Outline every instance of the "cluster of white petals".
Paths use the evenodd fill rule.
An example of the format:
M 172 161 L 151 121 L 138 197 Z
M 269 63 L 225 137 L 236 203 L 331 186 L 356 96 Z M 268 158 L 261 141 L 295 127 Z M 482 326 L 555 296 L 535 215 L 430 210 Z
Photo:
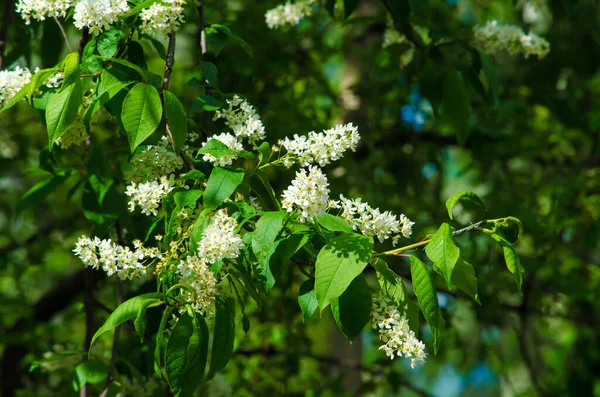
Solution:
M 249 143 L 254 145 L 265 138 L 265 128 L 256 110 L 247 100 L 243 99 L 236 94 L 232 99 L 225 100 L 229 107 L 215 111 L 214 120 L 225 118 L 225 123 L 233 132 L 240 142 L 243 138 L 247 138 Z
M 211 307 L 215 299 L 217 281 L 215 275 L 204 260 L 195 255 L 188 255 L 185 259 L 180 261 L 176 271 L 179 276 L 179 283 L 189 285 L 195 292 L 195 297 L 190 291 L 182 290 L 183 294 L 187 294 L 187 300 L 195 310 L 207 316 L 211 314 Z
M 162 176 L 159 180 L 156 180 L 138 184 L 134 182 L 127 186 L 125 193 L 126 195 L 132 197 L 128 203 L 129 207 L 129 211 L 134 212 L 136 206 L 139 206 L 143 214 L 156 216 L 158 214 L 158 210 L 160 203 L 164 196 L 172 190 L 172 180 L 169 180 L 166 176 Z
M 329 192 L 328 185 L 328 181 L 321 169 L 315 166 L 311 166 L 308 170 L 302 169 L 296 172 L 296 176 L 287 190 L 284 191 L 282 197 L 282 207 L 291 213 L 294 209 L 299 209 L 299 221 L 304 222 L 312 220 L 312 218 L 325 213 L 328 205 L 328 196 Z
M 100 268 L 110 276 L 116 274 L 122 279 L 132 279 L 136 277 L 140 277 L 146 275 L 146 269 L 142 262 L 148 259 L 160 258 L 161 255 L 157 248 L 145 248 L 140 240 L 133 241 L 135 252 L 128 247 L 121 246 L 108 239 L 101 240 L 97 237 L 91 239 L 84 235 L 79 238 L 73 251 L 82 260 L 85 265 L 96 269 Z
M 31 18 L 41 21 L 45 20 L 48 17 L 65 17 L 69 8 L 73 5 L 74 0 L 19 0 L 16 5 L 16 10 L 25 21 L 28 26 L 31 22 Z
M 230 149 L 235 151 L 239 150 L 243 150 L 243 146 L 241 142 L 233 135 L 229 133 L 221 133 L 221 134 L 212 136 L 208 139 L 214 139 L 220 141 Z M 225 154 L 219 157 L 218 158 L 210 154 L 205 154 L 202 160 L 214 163 L 217 166 L 225 166 L 233 164 L 231 163 L 238 157 L 234 154 Z M 209 141 L 202 143 L 203 148 Z
M 134 156 L 130 161 L 133 167 L 132 169 L 125 172 L 124 176 L 127 181 L 137 183 L 155 180 L 165 175 L 169 175 L 182 168 L 184 164 L 182 159 L 170 147 L 167 137 L 163 136 L 157 145 L 148 145 L 144 151 Z
M 198 250 L 198 257 L 203 261 L 209 264 L 225 259 L 234 259 L 238 257 L 240 252 L 244 246 L 243 242 L 240 236 L 236 231 L 238 224 L 236 220 L 228 215 L 225 209 L 220 209 L 214 216 L 211 224 L 206 227 L 202 234 L 202 239 L 199 243 Z
M 360 136 L 358 132 L 358 128 L 351 123 L 346 124 L 339 124 L 332 128 L 319 133 L 313 131 L 308 133 L 308 136 L 300 136 L 295 134 L 293 139 L 286 138 L 278 142 L 293 156 L 286 156 L 283 160 L 285 166 L 290 167 L 296 160 L 304 167 L 314 163 L 324 166 L 343 157 L 343 153 L 349 149 L 355 152 Z
M 122 15 L 130 10 L 127 0 L 79 0 L 75 7 L 74 17 L 74 25 L 81 30 L 88 28 L 90 33 L 94 35 L 98 35 L 104 31 L 109 29 Z
M 154 36 L 159 35 L 168 35 L 171 30 L 177 31 L 181 23 L 184 23 L 183 6 L 186 3 L 185 0 L 162 0 L 162 2 L 157 2 L 153 4 L 148 8 L 141 11 L 139 15 L 141 22 L 140 29 L 143 33 Z
M 500 51 L 507 51 L 512 55 L 522 53 L 527 58 L 531 55 L 536 55 L 540 60 L 550 52 L 550 45 L 548 41 L 532 32 L 525 34 L 521 28 L 511 25 L 502 25 L 497 23 L 497 21 L 489 21 L 483 26 L 478 25 L 474 27 L 474 34 L 475 44 L 480 50 L 491 54 Z
M 79 146 L 85 142 L 89 135 L 86 128 L 81 115 L 78 115 L 66 132 L 60 137 L 56 140 L 56 144 L 60 146 L 61 148 L 66 149 L 72 146 Z
M 394 246 L 401 235 L 405 237 L 410 237 L 414 223 L 409 220 L 404 214 L 400 214 L 400 218 L 388 211 L 382 212 L 377 208 L 372 208 L 367 202 L 362 202 L 361 198 L 353 199 L 348 199 L 340 194 L 340 201 L 332 205 L 342 209 L 340 216 L 346 220 L 354 230 L 359 230 L 364 235 L 377 237 L 380 243 L 392 236 Z
M 26 68 L 22 68 L 17 66 L 14 70 L 10 71 L 5 70 L 0 72 L 0 107 L 12 99 L 24 86 L 28 84 L 32 76 L 31 72 Z
M 281 27 L 285 25 L 297 25 L 303 19 L 312 15 L 313 10 L 313 6 L 316 2 L 316 0 L 300 0 L 293 3 L 289 1 L 287 3 L 279 5 L 275 8 L 268 10 L 265 15 L 266 23 L 269 28 L 273 29 Z
M 396 306 L 387 301 L 380 293 L 373 297 L 373 303 L 371 313 L 373 328 L 378 330 L 379 338 L 384 344 L 379 347 L 379 350 L 383 350 L 388 357 L 392 360 L 395 356 L 402 357 L 411 358 L 411 367 L 414 368 L 417 362 L 424 362 L 426 357 L 425 348 L 424 344 L 418 339 L 413 331 L 409 327 L 408 319 L 400 313 Z

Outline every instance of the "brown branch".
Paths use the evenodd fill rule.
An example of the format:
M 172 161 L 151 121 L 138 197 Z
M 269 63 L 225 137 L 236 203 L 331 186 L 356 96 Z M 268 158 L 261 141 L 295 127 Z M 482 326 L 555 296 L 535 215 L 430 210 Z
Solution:
M 4 0 L 4 9 L 3 22 L 2 26 L 0 30 L 0 71 L 4 66 L 4 62 L 6 47 L 7 46 L 8 32 L 11 23 L 12 11 L 12 4 L 15 2 L 11 0 Z
M 73 51 L 69 43 L 67 35 L 62 25 L 56 16 L 53 16 L 53 18 L 58 26 L 62 34 L 66 45 L 69 51 L 69 52 L 73 52 Z

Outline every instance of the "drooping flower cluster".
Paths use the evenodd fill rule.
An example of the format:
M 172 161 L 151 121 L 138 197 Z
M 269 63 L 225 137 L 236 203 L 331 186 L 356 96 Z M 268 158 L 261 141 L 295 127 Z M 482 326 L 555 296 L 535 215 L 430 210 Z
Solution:
M 319 133 L 313 131 L 308 133 L 308 136 L 300 136 L 295 134 L 293 139 L 286 138 L 280 141 L 280 145 L 284 147 L 291 156 L 287 156 L 283 159 L 285 166 L 290 167 L 296 160 L 302 167 L 314 163 L 324 166 L 343 157 L 343 153 L 349 149 L 355 152 L 360 136 L 358 132 L 358 128 L 351 123 L 346 124 L 339 124 L 332 128 Z
M 79 238 L 73 251 L 82 260 L 85 265 L 96 269 L 100 268 L 110 276 L 116 274 L 122 279 L 131 279 L 146 275 L 146 269 L 142 262 L 148 259 L 160 258 L 161 255 L 157 248 L 145 248 L 140 240 L 133 241 L 135 252 L 128 247 L 124 247 L 116 244 L 110 239 L 100 240 L 97 236 L 93 240 L 84 235 Z
M 233 132 L 236 138 L 241 141 L 242 139 L 247 138 L 249 143 L 253 145 L 265 138 L 265 128 L 256 110 L 247 100 L 243 99 L 236 94 L 232 99 L 225 100 L 228 106 L 226 109 L 220 109 L 216 111 L 213 120 L 224 118 L 225 123 Z
M 235 136 L 229 133 L 221 133 L 221 134 L 212 136 L 208 139 L 214 139 L 219 141 L 226 145 L 229 149 L 237 151 L 243 149 L 243 145 L 238 140 Z M 202 160 L 214 163 L 217 166 L 225 166 L 233 164 L 231 163 L 238 157 L 234 154 L 225 154 L 221 156 L 217 157 L 210 154 L 205 154 Z M 202 142 L 203 147 L 209 142 Z
M 400 237 L 400 234 L 405 237 L 410 237 L 414 223 L 409 220 L 404 214 L 400 214 L 400 218 L 388 211 L 382 212 L 377 208 L 372 208 L 367 202 L 362 202 L 361 198 L 353 199 L 348 199 L 340 194 L 340 201 L 334 203 L 343 209 L 340 216 L 346 220 L 354 230 L 359 230 L 363 235 L 377 237 L 380 243 L 392 236 L 394 246 Z
M 328 185 L 328 181 L 321 169 L 315 166 L 311 166 L 307 169 L 301 169 L 296 172 L 296 176 L 287 190 L 284 191 L 282 197 L 282 206 L 287 212 L 291 212 L 298 208 L 299 211 L 299 221 L 302 222 L 310 221 L 315 217 L 325 213 L 328 205 L 328 196 L 329 192 Z
M 397 307 L 389 302 L 380 294 L 373 297 L 373 303 L 371 313 L 373 328 L 377 330 L 380 339 L 384 344 L 379 347 L 379 350 L 383 350 L 390 359 L 403 356 L 411 359 L 411 367 L 414 368 L 417 362 L 424 362 L 426 357 L 425 348 L 424 343 L 417 339 L 416 335 L 409 327 L 408 319 L 401 314 Z
M 170 149 L 167 137 L 163 136 L 157 145 L 148 145 L 144 151 L 134 156 L 130 161 L 133 166 L 131 170 L 125 172 L 125 180 L 137 183 L 156 180 L 162 176 L 171 174 L 182 168 L 184 164 L 182 159 L 174 151 Z
M 129 207 L 129 211 L 133 212 L 136 206 L 139 206 L 143 214 L 157 216 L 160 202 L 164 196 L 172 190 L 172 178 L 170 181 L 166 176 L 162 176 L 159 180 L 156 180 L 138 184 L 134 182 L 127 186 L 125 193 L 126 195 L 132 197 L 128 203 Z
M 79 146 L 86 141 L 87 137 L 89 136 L 81 115 L 78 115 L 66 132 L 60 137 L 56 140 L 56 144 L 58 144 L 61 148 L 66 149 L 72 146 Z
M 74 0 L 19 0 L 16 5 L 16 10 L 25 21 L 28 26 L 31 22 L 31 18 L 42 22 L 47 17 L 65 17 L 69 8 L 73 5 Z
M 26 68 L 17 67 L 12 71 L 0 71 L 0 108 L 14 97 L 16 93 L 20 91 L 24 86 L 28 84 L 32 76 L 31 72 Z
M 144 33 L 154 36 L 159 35 L 168 35 L 171 30 L 178 30 L 180 24 L 184 23 L 183 6 L 186 3 L 185 0 L 162 0 L 162 2 L 157 2 L 153 4 L 148 8 L 141 11 L 139 15 L 142 22 L 139 29 Z
M 195 299 L 193 294 L 187 290 L 187 301 L 192 304 L 193 309 L 206 315 L 210 315 L 210 309 L 215 299 L 217 282 L 215 275 L 210 269 L 206 262 L 196 255 L 188 255 L 185 259 L 180 261 L 176 271 L 180 277 L 179 282 L 190 286 L 195 292 Z M 186 293 L 186 290 L 181 291 Z
M 289 1 L 287 3 L 279 5 L 275 8 L 268 10 L 265 16 L 267 26 L 271 29 L 278 28 L 287 24 L 292 25 L 296 25 L 303 19 L 312 15 L 313 9 L 312 11 L 313 6 L 316 2 L 316 0 L 300 0 L 293 3 Z
M 109 29 L 122 15 L 130 10 L 127 0 L 79 0 L 75 7 L 74 17 L 74 25 L 79 29 L 89 28 L 89 32 L 94 35 L 98 35 L 104 31 Z
M 500 51 L 507 51 L 512 55 L 522 53 L 527 58 L 531 55 L 536 55 L 540 60 L 550 52 L 550 45 L 548 41 L 532 32 L 526 34 L 518 27 L 511 25 L 502 25 L 497 23 L 497 21 L 489 21 L 483 26 L 478 25 L 474 27 L 474 33 L 475 45 L 481 50 L 491 54 Z

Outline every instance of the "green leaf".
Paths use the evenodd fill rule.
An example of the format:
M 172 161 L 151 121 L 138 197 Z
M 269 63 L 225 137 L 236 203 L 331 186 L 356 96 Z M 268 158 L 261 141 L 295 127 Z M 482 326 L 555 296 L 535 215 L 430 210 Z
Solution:
M 300 286 L 298 298 L 298 302 L 300 307 L 303 314 L 303 321 L 306 322 L 314 313 L 318 307 L 317 297 L 315 289 L 314 290 L 315 280 L 313 279 L 308 279 Z
M 217 57 L 225 46 L 226 43 L 229 37 L 227 33 L 219 29 L 212 27 L 205 27 L 206 40 L 208 51 Z
M 454 219 L 453 218 L 452 210 L 457 203 L 462 199 L 467 199 L 479 205 L 487 212 L 487 210 L 483 202 L 474 192 L 470 191 L 462 191 L 455 194 L 449 198 L 446 202 L 446 206 L 450 219 Z
M 403 307 L 405 304 L 407 299 L 406 290 L 402 279 L 390 269 L 386 262 L 378 258 L 373 264 L 373 266 L 377 272 L 379 286 L 381 293 L 385 296 L 387 300 L 393 303 L 397 307 Z
M 134 321 L 134 326 L 135 330 L 140 337 L 143 344 L 143 338 L 144 338 L 146 322 L 145 324 L 145 315 L 148 308 L 162 305 L 164 303 L 161 299 L 151 298 L 143 301 L 139 307 L 136 317 Z
M 319 306 L 321 311 L 329 305 L 332 300 L 340 296 L 350 284 L 364 269 L 372 257 L 373 239 L 370 237 L 357 234 L 344 234 L 329 241 L 320 251 L 316 259 L 315 285 Z
M 190 346 L 197 346 L 197 354 L 186 369 L 180 380 L 181 386 L 181 391 L 177 397 L 192 397 L 198 386 L 204 382 L 204 373 L 207 362 L 208 354 L 209 331 L 206 322 L 203 317 L 196 313 L 193 320 L 194 330 L 192 336 Z M 188 348 L 188 353 L 191 353 L 189 346 Z
M 130 91 L 125 98 L 122 109 L 121 118 L 130 143 L 131 152 L 133 153 L 138 146 L 155 131 L 161 122 L 162 114 L 162 104 L 157 90 L 153 86 L 142 83 L 137 83 Z
M 468 119 L 471 113 L 471 106 L 469 92 L 456 70 L 453 69 L 445 71 L 444 75 L 442 107 L 443 113 L 449 120 L 457 137 L 458 141 L 461 145 L 465 143 L 469 133 L 469 128 Z
M 94 360 L 89 360 L 81 363 L 76 366 L 75 371 L 79 387 L 83 387 L 87 383 L 95 384 L 103 382 L 106 380 L 109 374 L 109 367 L 102 362 Z
M 231 357 L 233 352 L 235 336 L 235 301 L 231 298 L 218 295 L 215 301 L 215 306 L 216 312 L 215 319 L 210 368 L 206 377 L 207 381 L 213 378 L 217 372 L 225 368 Z
M 258 152 L 259 164 L 256 166 L 259 167 L 265 164 L 269 161 L 272 154 L 272 151 L 270 146 L 268 142 L 265 141 L 261 143 L 259 147 L 254 147 L 254 149 Z
M 40 70 L 32 76 L 30 83 L 26 86 L 28 87 L 27 97 L 29 101 L 37 94 L 40 87 L 45 83 L 47 79 L 58 73 L 59 69 L 55 68 L 45 69 Z
M 353 231 L 352 227 L 343 219 L 339 217 L 326 213 L 325 213 L 317 217 L 317 221 L 321 226 L 330 231 L 337 232 L 352 233 Z
M 255 230 L 253 234 L 252 243 L 252 249 L 261 267 L 268 267 L 268 260 L 276 248 L 275 240 L 283 228 L 283 223 L 286 216 L 286 212 L 280 211 L 275 212 L 267 212 L 263 214 L 256 224 Z
M 174 308 L 167 306 L 163 312 L 163 313 L 156 336 L 156 341 L 154 355 L 154 368 L 157 375 L 163 379 L 167 378 L 164 372 L 164 352 L 166 349 L 167 340 L 165 338 L 165 332 L 168 322 L 171 318 Z
M 200 111 L 198 110 L 207 111 L 214 111 L 220 109 L 223 105 L 221 101 L 212 96 L 208 95 L 204 95 L 197 98 L 192 104 L 192 111 Z
M 77 52 L 72 52 L 66 56 L 63 62 L 62 61 L 63 75 L 64 75 L 61 90 L 63 90 L 70 85 L 76 82 L 80 78 L 79 71 L 79 56 Z
M 523 276 L 524 270 L 521 264 L 517 254 L 512 245 L 509 241 L 504 238 L 496 233 L 489 234 L 494 240 L 498 242 L 503 249 L 504 258 L 508 269 L 514 276 L 518 289 L 519 293 L 522 294 L 522 288 Z
M 357 7 L 359 3 L 359 0 L 343 0 L 344 6 L 344 10 L 345 18 L 347 18 L 354 12 Z
M 110 27 L 110 29 L 101 33 L 98 38 L 97 47 L 98 52 L 102 57 L 110 58 L 116 55 L 118 50 L 118 44 L 120 40 L 124 37 L 124 32 L 121 30 L 114 27 Z
M 289 264 L 291 258 L 308 240 L 308 234 L 291 234 L 276 241 L 274 245 L 274 249 L 263 266 L 259 266 L 259 275 L 263 284 L 266 294 L 270 293 L 276 281 L 281 275 L 283 267 Z
M 236 170 L 236 171 L 215 167 L 212 172 L 208 180 L 204 195 L 204 204 L 205 208 L 212 209 L 216 208 L 225 200 L 230 197 L 235 190 L 242 182 L 244 178 L 244 172 Z
M 253 57 L 253 52 L 251 46 L 245 41 L 241 38 L 235 34 L 227 27 L 223 25 L 219 24 L 211 24 L 211 27 L 216 28 L 220 31 L 224 33 L 236 44 L 240 45 L 245 52 L 251 57 Z
M 99 56 L 94 56 L 89 57 L 92 59 L 100 59 L 114 63 L 116 63 L 131 69 L 137 72 L 142 78 L 144 82 L 148 81 L 149 76 L 148 72 L 144 70 L 137 65 L 133 63 L 123 59 L 117 58 L 111 58 Z
M 189 170 L 185 175 L 181 176 L 178 180 L 185 180 L 202 182 L 206 179 L 204 173 L 198 170 Z
M 31 86 L 31 82 L 30 82 L 22 88 L 7 102 L 4 105 L 0 110 L 0 114 L 12 107 L 21 101 L 27 96 Z
M 372 305 L 372 298 L 370 289 L 366 281 L 364 274 L 361 273 L 353 280 L 341 296 L 331 302 L 331 308 L 335 321 L 342 332 L 348 340 L 354 341 L 364 328 L 369 321 Z
M 93 336 L 90 345 L 90 351 L 96 339 L 104 333 L 129 320 L 133 319 L 137 316 L 140 306 L 148 299 L 160 299 L 165 295 L 161 293 L 148 293 L 137 296 L 126 301 L 119 305 L 107 319 L 104 323 Z
M 197 154 L 210 154 L 216 158 L 220 158 L 226 155 L 232 155 L 237 151 L 232 150 L 226 145 L 222 142 L 216 139 L 208 139 L 207 143 L 203 147 L 198 150 Z
M 203 74 L 205 78 L 211 85 L 215 85 L 218 71 L 217 68 L 214 63 L 205 61 L 202 61 L 201 63 Z
M 90 148 L 90 156 L 87 167 L 88 179 L 91 186 L 98 196 L 98 202 L 101 206 L 105 197 L 113 182 L 113 176 L 111 167 L 109 162 L 98 142 L 93 139 Z
M 83 101 L 81 82 L 78 80 L 60 92 L 52 95 L 48 101 L 45 113 L 47 127 L 49 140 L 49 149 L 51 150 L 55 141 L 65 133 L 78 116 L 79 108 Z
M 456 264 L 460 256 L 460 249 L 455 244 L 452 235 L 452 230 L 451 226 L 444 222 L 432 237 L 431 240 L 425 249 L 427 255 L 436 266 L 439 267 L 449 287 L 451 286 L 452 274 Z
M 481 304 L 478 294 L 478 290 L 477 281 L 474 268 L 471 264 L 464 260 L 465 259 L 460 258 L 455 267 L 452 278 L 452 282 L 457 288 L 466 293 L 475 301 L 479 304 Z
M 160 0 L 146 0 L 137 5 L 131 9 L 127 12 L 121 15 L 120 18 L 124 20 L 132 16 L 139 14 L 143 9 L 148 8 L 153 4 L 159 1 Z
M 429 325 L 434 338 L 434 351 L 436 354 L 441 340 L 445 325 L 441 310 L 439 306 L 436 292 L 434 286 L 427 269 L 426 265 L 415 256 L 410 257 L 413 289 L 425 318 Z
M 64 183 L 70 174 L 63 175 L 58 175 L 42 181 L 38 183 L 28 190 L 19 200 L 16 207 L 17 214 L 26 208 L 30 208 L 35 206 L 55 191 L 58 187 Z
M 188 131 L 187 120 L 187 115 L 183 106 L 177 97 L 169 91 L 163 91 L 164 96 L 166 117 L 174 143 L 174 151 L 179 154 L 186 140 Z
M 196 204 L 199 199 L 203 194 L 203 190 L 185 190 L 183 191 L 179 191 L 174 194 L 174 200 L 176 204 L 176 210 L 184 208 L 184 207 L 195 208 Z

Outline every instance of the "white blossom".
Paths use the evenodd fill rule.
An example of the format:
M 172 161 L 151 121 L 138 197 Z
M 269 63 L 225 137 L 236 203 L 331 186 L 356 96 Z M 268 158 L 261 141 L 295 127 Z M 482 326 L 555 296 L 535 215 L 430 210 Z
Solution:
M 96 269 L 100 268 L 110 276 L 116 274 L 122 279 L 132 279 L 136 277 L 143 277 L 146 273 L 146 268 L 142 262 L 148 259 L 160 258 L 161 255 L 157 248 L 145 248 L 139 240 L 134 241 L 135 252 L 128 247 L 121 246 L 108 239 L 101 240 L 97 236 L 93 240 L 84 235 L 79 238 L 73 251 L 82 261 L 85 265 Z
M 14 97 L 16 93 L 20 91 L 24 86 L 28 84 L 32 76 L 31 72 L 26 68 L 17 67 L 12 71 L 0 71 L 0 107 L 4 106 L 9 101 Z
M 182 159 L 170 147 L 167 137 L 163 136 L 157 145 L 148 145 L 144 151 L 134 156 L 129 162 L 133 166 L 131 170 L 125 172 L 124 176 L 127 181 L 137 183 L 159 179 L 162 176 L 172 174 L 182 168 L 184 164 Z
M 407 318 L 399 311 L 397 307 L 389 302 L 380 294 L 373 297 L 373 303 L 371 313 L 373 328 L 377 330 L 380 339 L 383 343 L 378 350 L 383 350 L 390 359 L 403 356 L 411 359 L 411 367 L 414 368 L 417 362 L 424 362 L 426 357 L 425 348 L 424 343 L 417 339 L 414 332 L 410 329 Z
M 214 120 L 224 118 L 226 124 L 233 132 L 237 139 L 241 140 L 246 137 L 249 143 L 254 145 L 265 138 L 265 128 L 256 110 L 247 100 L 243 99 L 236 94 L 232 99 L 227 99 L 226 102 L 228 106 L 226 109 L 220 109 L 215 112 Z
M 269 28 L 272 29 L 278 28 L 287 24 L 292 25 L 296 25 L 303 19 L 312 15 L 313 7 L 317 0 L 300 0 L 293 3 L 289 1 L 274 8 L 267 11 L 265 15 L 266 23 Z
M 238 140 L 235 136 L 229 133 L 221 133 L 221 134 L 212 136 L 208 139 L 214 139 L 219 141 L 226 145 L 229 149 L 237 151 L 238 150 L 243 150 L 243 146 Z M 233 164 L 231 163 L 238 157 L 234 154 L 225 154 L 219 157 L 218 158 L 210 154 L 205 154 L 202 160 L 214 163 L 217 166 L 225 166 Z M 203 148 L 209 141 L 202 143 Z
M 189 291 L 182 289 L 184 295 L 195 310 L 207 316 L 211 314 L 210 308 L 214 302 L 216 293 L 216 287 L 217 281 L 215 275 L 210 269 L 207 263 L 196 255 L 190 255 L 180 261 L 176 271 L 179 276 L 179 283 L 189 285 L 195 292 L 195 300 L 193 294 Z
M 198 248 L 198 257 L 202 260 L 209 264 L 225 259 L 233 259 L 237 258 L 244 245 L 240 236 L 235 230 L 238 225 L 235 219 L 227 215 L 226 210 L 221 209 L 214 216 L 211 224 L 206 227 L 202 234 L 202 239 L 199 243 Z
M 360 137 L 357 127 L 350 123 L 346 124 L 339 124 L 332 128 L 319 133 L 313 131 L 308 133 L 308 136 L 300 136 L 295 134 L 293 139 L 286 138 L 278 143 L 294 157 L 288 157 L 284 158 L 284 164 L 289 167 L 296 160 L 304 167 L 314 163 L 324 166 L 343 157 L 343 153 L 349 149 L 355 152 Z
M 395 245 L 401 234 L 405 237 L 410 237 L 414 223 L 409 220 L 404 214 L 400 214 L 400 219 L 395 215 L 388 211 L 382 212 L 377 208 L 372 208 L 367 202 L 362 202 L 361 198 L 353 199 L 348 199 L 340 194 L 340 206 L 342 210 L 340 216 L 346 220 L 354 230 L 359 230 L 364 235 L 377 237 L 380 243 L 392 236 L 394 245 Z
M 550 52 L 550 46 L 549 42 L 534 33 L 525 34 L 521 28 L 511 25 L 501 25 L 494 21 L 489 21 L 483 26 L 478 25 L 474 27 L 474 33 L 475 45 L 481 50 L 488 53 L 495 53 L 499 51 L 507 51 L 512 55 L 522 53 L 527 58 L 531 55 L 536 55 L 540 60 Z
M 177 31 L 181 23 L 184 23 L 183 6 L 186 3 L 185 0 L 162 0 L 162 2 L 157 2 L 153 4 L 148 8 L 141 11 L 139 15 L 141 22 L 140 29 L 142 32 L 152 36 L 161 35 L 168 35 L 171 30 Z
M 130 212 L 135 211 L 135 207 L 139 206 L 143 214 L 156 216 L 158 213 L 158 208 L 163 197 L 172 190 L 172 180 L 169 180 L 166 176 L 162 176 L 159 180 L 151 181 L 144 183 L 137 184 L 134 182 L 127 186 L 125 193 L 126 195 L 131 197 L 128 203 Z
M 104 31 L 109 29 L 111 25 L 115 24 L 121 16 L 123 14 L 130 10 L 126 0 L 79 0 L 75 7 L 74 17 L 74 25 L 79 29 L 89 28 L 90 33 L 94 35 L 98 35 Z
M 282 197 L 282 207 L 290 212 L 298 208 L 299 212 L 299 221 L 304 222 L 312 220 L 312 218 L 322 214 L 326 211 L 328 204 L 329 185 L 326 176 L 322 173 L 321 169 L 315 166 L 311 166 L 308 170 L 302 169 L 296 172 L 296 176 L 287 190 L 284 191 Z
M 25 21 L 28 26 L 31 22 L 31 18 L 36 20 L 43 21 L 48 17 L 65 17 L 69 8 L 73 5 L 74 0 L 19 0 L 16 5 L 16 10 Z

